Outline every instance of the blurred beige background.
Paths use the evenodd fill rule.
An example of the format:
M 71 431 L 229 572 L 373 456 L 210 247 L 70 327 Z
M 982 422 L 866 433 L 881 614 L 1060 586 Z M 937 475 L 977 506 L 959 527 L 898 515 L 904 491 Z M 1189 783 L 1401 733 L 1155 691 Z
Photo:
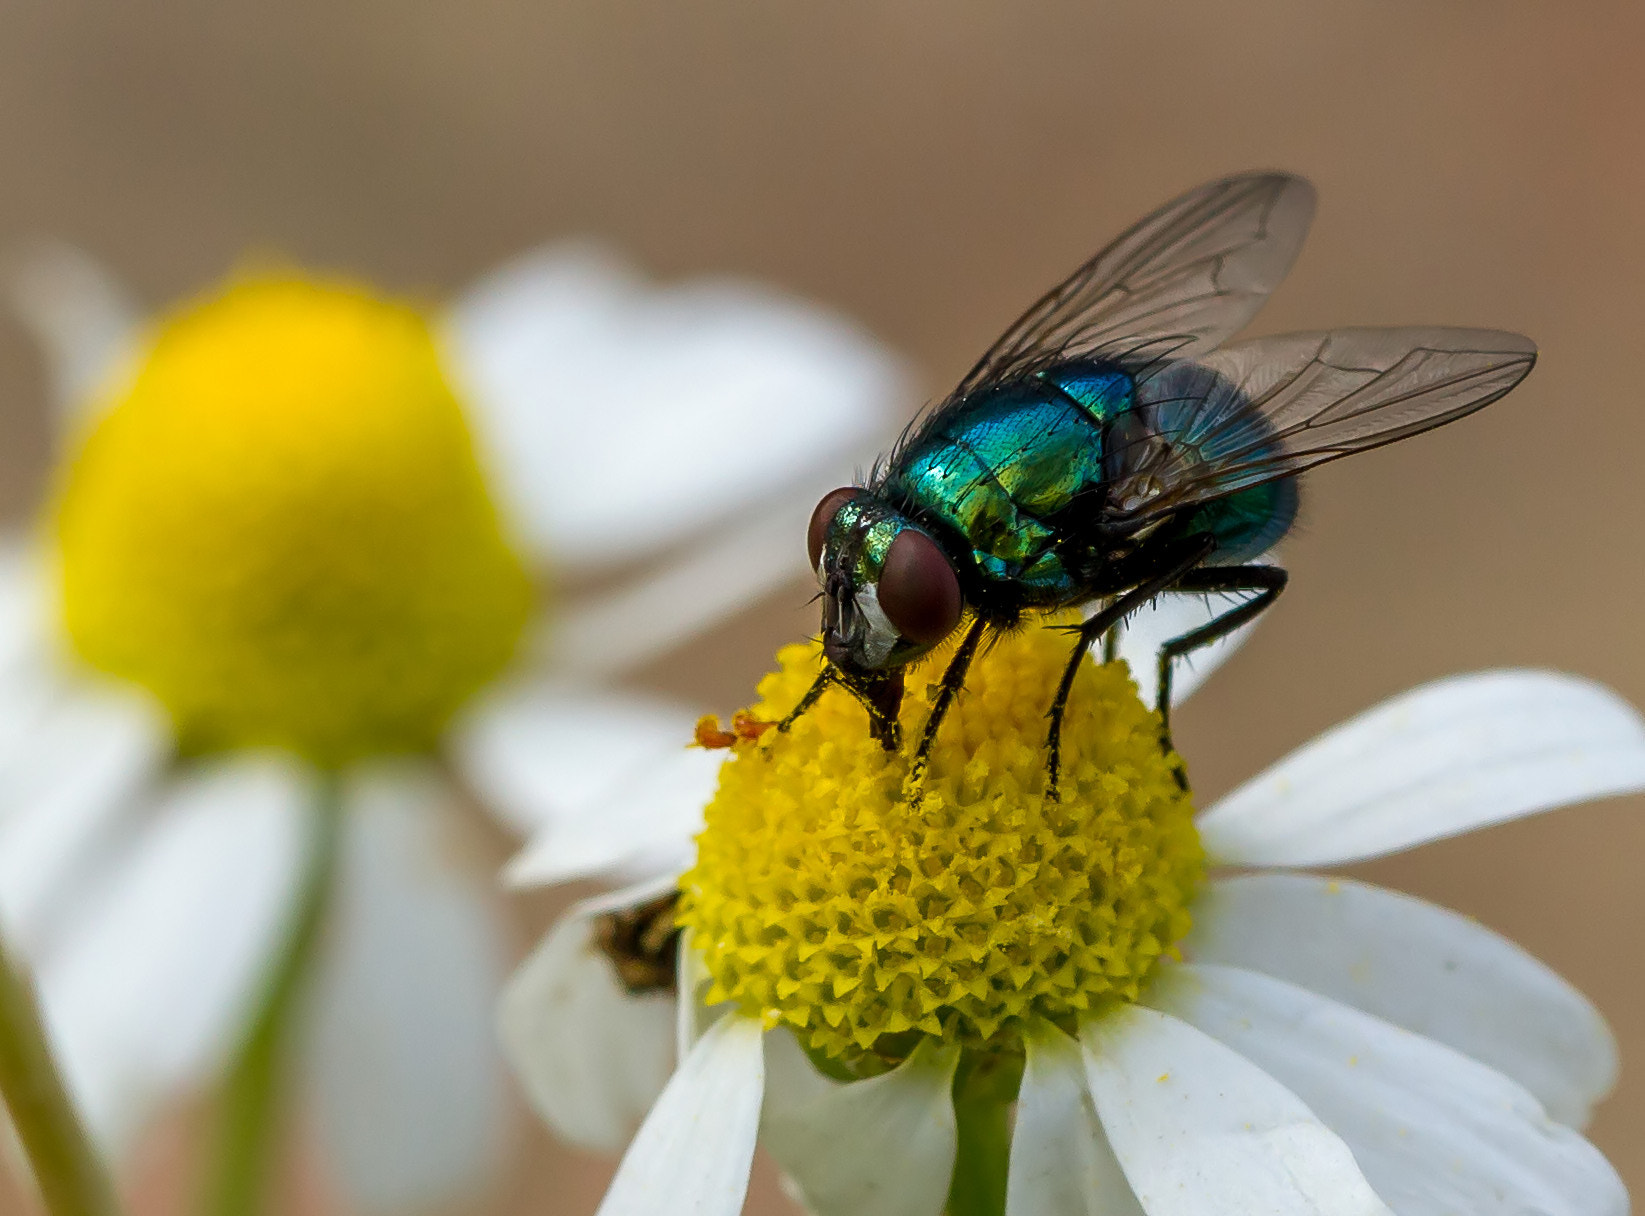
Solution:
M 1645 400 L 1645 73 L 1645 10 L 1637 5 L 1260 0 L 1244 3 L 725 2 L 294 0 L 279 6 L 192 0 L 137 5 L 3 0 L 0 20 L 0 247 L 42 233 L 82 242 L 157 304 L 213 279 L 247 249 L 273 250 L 435 296 L 530 243 L 585 230 L 614 239 L 662 275 L 726 270 L 768 277 L 850 311 L 918 361 L 934 394 L 947 386 L 1020 307 L 1126 222 L 1180 189 L 1224 171 L 1275 165 L 1309 174 L 1322 190 L 1321 215 L 1296 273 L 1258 322 L 1261 330 L 1367 323 L 1451 322 L 1523 329 L 1541 344 L 1544 359 L 1526 386 L 1484 414 L 1443 432 L 1322 470 L 1308 484 L 1303 527 L 1287 548 L 1294 583 L 1253 641 L 1181 716 L 1177 737 L 1206 799 L 1348 714 L 1421 680 L 1482 665 L 1542 664 L 1597 676 L 1645 705 Z M 1634 799 L 1525 822 L 1365 868 L 1370 877 L 1463 909 L 1524 943 L 1592 995 L 1618 1030 L 1628 1071 L 1592 1131 L 1635 1189 L 1645 1188 L 1645 886 L 1645 805 Z M 776 644 L 813 627 L 807 588 L 800 586 L 652 673 L 655 681 L 724 711 L 739 703 Z M 41 490 L 46 449 L 42 374 L 20 329 L 0 320 L 0 508 L 22 519 Z M 610 1163 L 561 1152 L 535 1127 L 491 1212 L 591 1212 Z M 158 1137 L 148 1190 L 163 1193 L 184 1139 L 177 1129 Z M 296 1163 L 285 1210 L 330 1211 Z M 521 941 L 543 924 L 548 905 L 521 903 Z M 786 1211 L 766 1177 L 749 1208 Z

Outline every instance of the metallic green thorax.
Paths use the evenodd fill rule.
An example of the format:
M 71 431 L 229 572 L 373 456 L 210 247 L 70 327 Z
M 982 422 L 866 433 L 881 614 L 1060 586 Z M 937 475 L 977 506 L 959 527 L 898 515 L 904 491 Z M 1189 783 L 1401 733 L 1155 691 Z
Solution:
M 936 425 L 918 434 L 897 461 L 882 491 L 890 501 L 966 540 L 977 574 L 988 582 L 1010 585 L 1032 602 L 1057 603 L 1078 592 L 1081 580 L 1065 564 L 1060 545 L 1068 533 L 1055 519 L 1081 495 L 1100 492 L 1104 477 L 1103 422 L 1131 406 L 1135 389 L 1130 375 L 1092 363 L 1053 369 L 1046 376 L 981 393 L 937 415 Z
M 1072 603 L 1089 592 L 1096 546 L 1103 539 L 1092 528 L 1105 506 L 1106 425 L 1126 410 L 1147 408 L 1156 431 L 1174 433 L 1191 420 L 1176 417 L 1178 404 L 1170 399 L 1139 403 L 1136 383 L 1125 371 L 1098 362 L 1075 362 L 1052 367 L 1036 377 L 979 393 L 940 410 L 897 457 L 878 492 L 899 511 L 949 536 L 982 584 L 1005 590 L 1022 606 Z M 1210 534 L 1217 544 L 1207 564 L 1233 564 L 1258 557 L 1287 532 L 1297 513 L 1295 481 L 1283 479 L 1244 489 L 1201 506 L 1183 525 L 1184 534 Z M 882 557 L 897 529 L 891 524 L 878 551 Z M 1179 407 L 1191 413 L 1199 401 L 1185 396 Z M 1215 462 L 1220 453 L 1211 446 L 1200 457 Z

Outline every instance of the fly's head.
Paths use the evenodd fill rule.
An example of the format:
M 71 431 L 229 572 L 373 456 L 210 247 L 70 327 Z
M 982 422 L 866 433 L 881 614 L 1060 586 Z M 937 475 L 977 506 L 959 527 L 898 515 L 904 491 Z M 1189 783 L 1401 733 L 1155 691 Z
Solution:
M 874 679 L 898 670 L 933 647 L 957 627 L 965 607 L 958 577 L 948 555 L 929 533 L 863 488 L 844 488 L 825 495 L 813 514 L 808 531 L 809 555 L 823 593 L 823 642 L 826 658 L 849 680 Z

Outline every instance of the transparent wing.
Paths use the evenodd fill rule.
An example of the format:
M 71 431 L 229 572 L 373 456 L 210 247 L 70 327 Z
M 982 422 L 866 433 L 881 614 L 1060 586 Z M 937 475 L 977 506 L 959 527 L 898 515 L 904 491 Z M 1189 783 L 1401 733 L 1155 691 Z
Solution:
M 1029 308 L 984 355 L 955 390 L 956 398 L 987 384 L 1016 378 L 1066 358 L 1107 354 L 1146 363 L 1163 358 L 1183 358 L 1208 351 L 1246 326 L 1291 267 L 1312 220 L 1315 195 L 1307 180 L 1278 172 L 1230 176 L 1190 191 L 1140 221 Z
M 1522 335 L 1500 331 L 1445 328 L 1341 329 L 1258 339 L 1164 368 L 1139 385 L 1137 411 L 1115 422 L 1109 460 L 1113 501 L 1139 522 L 1262 483 L 1294 475 L 1322 463 L 1426 431 L 1472 413 L 1503 396 L 1528 374 L 1537 356 L 1534 344 Z

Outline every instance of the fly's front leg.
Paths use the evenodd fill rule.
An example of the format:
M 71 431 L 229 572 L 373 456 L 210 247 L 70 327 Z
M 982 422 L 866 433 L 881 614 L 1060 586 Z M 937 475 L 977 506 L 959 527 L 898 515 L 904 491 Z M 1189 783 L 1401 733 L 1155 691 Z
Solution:
M 859 701 L 868 713 L 870 733 L 886 752 L 895 752 L 901 746 L 901 731 L 899 714 L 904 691 L 904 673 L 900 667 L 886 672 L 867 675 L 853 675 L 843 680 L 843 684 Z
M 786 733 L 794 722 L 810 710 L 830 685 L 838 684 L 862 704 L 868 715 L 871 736 L 887 751 L 895 751 L 900 746 L 901 738 L 898 716 L 904 689 L 903 672 L 899 669 L 883 673 L 848 675 L 827 663 L 793 709 L 774 725 L 777 733 Z
M 776 730 L 780 733 L 786 733 L 793 723 L 811 709 L 822 694 L 838 678 L 833 668 L 826 663 L 820 673 L 793 709 L 777 723 Z
M 1169 719 L 1174 661 L 1219 640 L 1253 620 L 1273 603 L 1287 584 L 1288 573 L 1277 566 L 1255 564 L 1246 566 L 1206 567 L 1189 571 L 1178 580 L 1173 590 L 1208 594 L 1253 592 L 1251 597 L 1201 626 L 1167 641 L 1159 651 L 1157 709 L 1162 723 L 1162 746 L 1169 751 L 1171 747 Z

